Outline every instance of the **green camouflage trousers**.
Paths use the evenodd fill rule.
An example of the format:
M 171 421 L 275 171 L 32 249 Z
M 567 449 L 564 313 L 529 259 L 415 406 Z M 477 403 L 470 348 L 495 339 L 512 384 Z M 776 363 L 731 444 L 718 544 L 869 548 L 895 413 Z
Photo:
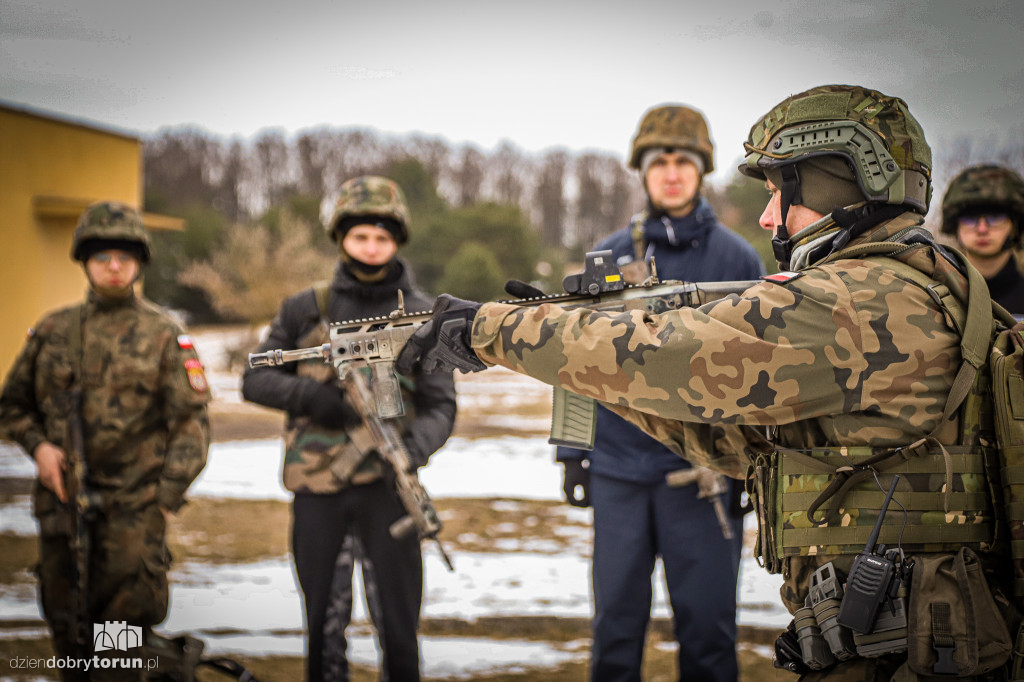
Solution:
M 87 582 L 87 626 L 90 633 L 94 633 L 94 625 L 113 623 L 140 628 L 142 637 L 166 617 L 169 597 L 167 575 L 171 557 L 165 543 L 166 523 L 162 512 L 155 502 L 135 509 L 113 507 L 96 510 L 88 523 L 90 547 Z M 72 514 L 48 490 L 40 489 L 35 493 L 35 511 L 39 524 L 39 562 L 37 569 L 42 610 L 52 632 L 55 652 L 58 657 L 138 659 L 145 665 L 146 656 L 143 648 L 106 649 L 94 641 L 90 641 L 83 652 L 76 647 L 73 626 L 76 605 L 75 578 L 77 571 L 70 544 L 74 528 Z M 63 680 L 118 681 L 142 681 L 145 670 L 96 667 L 86 673 L 79 668 L 62 670 Z

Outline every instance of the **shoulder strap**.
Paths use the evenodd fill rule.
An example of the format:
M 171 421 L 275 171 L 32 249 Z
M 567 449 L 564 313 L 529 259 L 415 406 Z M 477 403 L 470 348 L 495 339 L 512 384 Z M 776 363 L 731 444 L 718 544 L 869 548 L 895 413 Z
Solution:
M 83 330 L 84 312 L 86 303 L 83 303 L 73 308 L 71 312 L 71 320 L 68 332 L 69 336 L 69 351 L 73 380 L 77 383 L 81 384 L 83 378 L 81 373 L 83 364 Z
M 645 208 L 632 216 L 630 220 L 630 235 L 633 243 L 634 259 L 638 261 L 643 261 L 645 257 L 646 248 L 644 240 L 644 224 L 649 216 L 649 211 Z
M 328 310 L 330 294 L 330 282 L 326 281 L 321 281 L 316 283 L 312 286 L 312 290 L 317 310 L 321 319 L 326 321 L 329 320 L 329 310 Z

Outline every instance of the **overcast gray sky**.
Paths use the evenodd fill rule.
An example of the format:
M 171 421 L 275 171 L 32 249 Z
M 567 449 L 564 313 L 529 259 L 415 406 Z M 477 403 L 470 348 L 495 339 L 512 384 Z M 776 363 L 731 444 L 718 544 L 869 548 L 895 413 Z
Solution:
M 742 155 L 741 144 L 754 120 L 786 96 L 823 83 L 857 83 L 906 99 L 935 148 L 968 131 L 984 139 L 1024 139 L 1024 2 L 1017 0 L 903 0 L 891 3 L 850 0 L 797 0 L 760 3 L 719 0 L 632 0 L 615 4 L 550 0 L 435 0 L 418 4 L 313 0 L 0 0 L 0 99 L 145 134 L 165 126 L 192 124 L 214 133 L 249 137 L 263 128 L 278 127 L 289 133 L 318 125 L 371 127 L 390 134 L 417 131 L 490 150 L 504 138 L 532 153 L 554 146 L 608 151 L 624 157 L 639 118 L 652 105 L 669 101 L 688 103 L 706 113 L 717 148 L 717 180 L 727 177 Z

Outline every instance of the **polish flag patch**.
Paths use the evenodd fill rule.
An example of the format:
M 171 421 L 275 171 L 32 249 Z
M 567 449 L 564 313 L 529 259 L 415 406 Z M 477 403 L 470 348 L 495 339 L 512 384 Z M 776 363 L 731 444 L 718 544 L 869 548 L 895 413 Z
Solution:
M 191 337 L 188 335 L 179 335 L 177 338 L 177 343 L 181 349 L 190 350 L 194 350 L 194 346 Z
M 779 284 L 784 284 L 794 280 L 802 275 L 802 272 L 786 271 L 764 276 L 760 279 Z

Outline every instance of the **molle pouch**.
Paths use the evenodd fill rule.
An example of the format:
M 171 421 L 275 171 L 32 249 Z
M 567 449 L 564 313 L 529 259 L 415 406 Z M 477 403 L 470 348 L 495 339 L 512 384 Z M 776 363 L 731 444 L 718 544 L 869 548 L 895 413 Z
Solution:
M 1014 593 L 1019 603 L 1024 597 L 1024 324 L 1018 324 L 1014 328 L 997 333 L 988 361 L 992 377 L 994 422 L 999 449 L 1004 508 L 1011 542 L 1011 551 L 1014 570 Z
M 814 571 L 810 579 L 808 598 L 812 607 L 819 628 L 832 653 L 838 661 L 844 661 L 856 655 L 857 651 L 854 640 L 854 633 L 848 628 L 838 624 L 837 618 L 843 595 L 843 587 L 831 561 Z
M 906 607 L 907 593 L 905 586 L 901 585 L 896 597 L 884 603 L 879 610 L 871 634 L 852 633 L 858 655 L 868 658 L 903 652 L 907 650 L 908 642 L 908 623 Z
M 812 670 L 821 670 L 834 664 L 836 660 L 823 636 L 816 620 L 810 597 L 808 596 L 804 607 L 797 610 L 794 614 L 794 625 L 802 659 L 805 665 Z
M 1006 664 L 1011 652 L 1010 634 L 987 585 L 980 561 L 973 551 L 965 547 L 956 554 L 917 555 L 911 585 L 907 621 L 908 667 L 918 675 L 945 675 L 953 677 L 968 677 L 985 674 Z

